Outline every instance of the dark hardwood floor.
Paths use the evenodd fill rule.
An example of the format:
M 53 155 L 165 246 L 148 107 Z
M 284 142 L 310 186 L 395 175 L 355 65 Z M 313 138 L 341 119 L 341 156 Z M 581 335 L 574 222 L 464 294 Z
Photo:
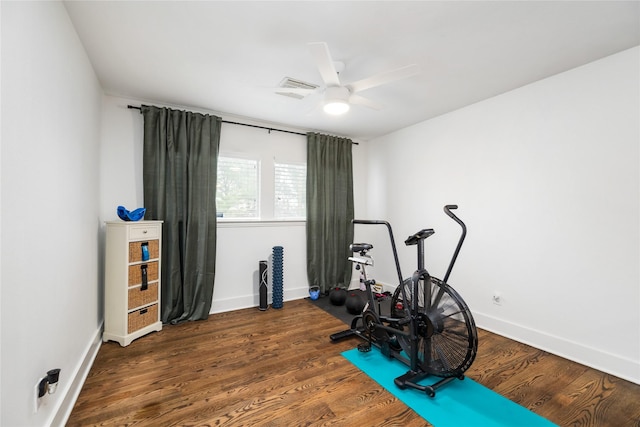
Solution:
M 424 426 L 429 424 L 341 356 L 340 352 L 353 348 L 358 341 L 354 338 L 335 343 L 330 342 L 328 335 L 346 328 L 344 323 L 305 300 L 285 302 L 283 309 L 262 312 L 255 308 L 211 315 L 208 320 L 164 327 L 163 331 L 140 338 L 124 349 L 112 341 L 102 345 L 68 421 L 68 426 L 171 426 L 251 426 L 256 425 L 279 426 Z M 478 355 L 467 376 L 561 426 L 640 426 L 640 386 L 479 329 L 479 348 Z

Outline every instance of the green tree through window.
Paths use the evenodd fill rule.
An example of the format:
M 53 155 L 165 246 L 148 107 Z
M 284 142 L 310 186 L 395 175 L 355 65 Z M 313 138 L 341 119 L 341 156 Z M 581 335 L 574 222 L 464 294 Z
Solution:
M 226 157 L 219 157 L 218 162 L 217 187 L 216 199 L 217 211 L 217 216 L 222 218 L 233 219 L 238 219 L 259 218 L 259 162 L 256 160 Z

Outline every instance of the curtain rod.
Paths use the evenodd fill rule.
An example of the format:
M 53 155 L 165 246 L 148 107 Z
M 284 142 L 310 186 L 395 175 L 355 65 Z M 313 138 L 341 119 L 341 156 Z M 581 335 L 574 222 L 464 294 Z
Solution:
M 222 120 L 222 123 L 238 125 L 243 126 L 256 128 L 268 130 L 269 132 L 274 131 L 304 136 L 308 135 L 305 133 L 297 132 L 267 127 L 243 123 L 231 121 Z M 134 109 L 141 110 L 141 107 L 129 105 L 126 107 L 129 109 Z M 359 145 L 359 143 L 351 141 L 353 145 Z

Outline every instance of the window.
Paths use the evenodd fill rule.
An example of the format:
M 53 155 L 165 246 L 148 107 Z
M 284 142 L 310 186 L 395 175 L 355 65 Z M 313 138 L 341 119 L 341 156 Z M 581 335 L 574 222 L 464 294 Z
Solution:
M 216 199 L 219 223 L 231 223 L 229 227 L 243 226 L 242 223 L 256 223 L 247 226 L 258 226 L 262 223 L 285 221 L 290 222 L 304 221 L 306 217 L 306 136 L 277 132 L 266 132 L 262 129 L 240 126 L 224 126 L 224 136 L 220 141 L 218 162 L 217 195 Z
M 304 219 L 306 216 L 306 165 L 294 164 L 274 163 L 274 191 L 275 195 L 274 206 L 274 217 L 282 219 Z
M 257 219 L 260 217 L 259 212 L 259 161 L 252 159 L 248 159 L 229 157 L 218 157 L 218 165 L 216 194 L 217 216 L 220 218 L 235 219 Z

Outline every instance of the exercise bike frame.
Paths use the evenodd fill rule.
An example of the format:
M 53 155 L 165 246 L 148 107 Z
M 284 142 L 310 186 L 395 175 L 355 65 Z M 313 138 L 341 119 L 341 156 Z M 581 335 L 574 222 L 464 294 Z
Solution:
M 403 304 L 404 317 L 383 316 L 376 308 L 376 302 L 371 288 L 375 281 L 367 279 L 364 269 L 365 264 L 356 259 L 351 261 L 362 265 L 368 301 L 361 314 L 354 317 L 349 329 L 330 335 L 332 342 L 356 335 L 367 343 L 357 347 L 364 351 L 372 345 L 376 346 L 385 356 L 395 358 L 411 369 L 393 381 L 401 390 L 410 387 L 424 392 L 431 397 L 435 397 L 435 390 L 456 378 L 463 380 L 465 374 L 442 378 L 430 386 L 417 383 L 430 375 L 420 368 L 418 327 L 420 318 L 418 298 L 408 298 L 405 287 L 391 225 L 387 221 L 353 219 L 352 224 L 373 225 L 383 225 L 387 228 L 398 278 L 398 284 L 401 288 L 403 301 L 411 300 L 411 304 Z M 423 229 L 406 239 L 405 245 L 417 245 L 417 269 L 411 277 L 412 295 L 419 295 L 419 282 L 430 283 L 430 276 L 424 265 L 424 240 L 435 233 L 433 229 Z M 466 236 L 466 225 L 450 210 L 457 209 L 458 205 L 448 205 L 444 207 L 445 213 L 461 226 L 462 232 L 442 283 L 447 282 Z M 391 342 L 399 335 L 406 337 L 409 343 L 409 358 L 404 355 L 401 348 L 394 347 Z M 431 301 L 430 286 L 425 286 L 425 300 Z M 440 301 L 444 293 L 444 287 L 441 287 L 434 301 Z M 425 348 L 430 348 L 430 338 L 426 337 Z M 378 335 L 374 340 L 371 336 L 378 331 Z M 406 324 L 409 331 L 403 330 Z M 424 358 L 430 357 L 427 351 Z M 366 255 L 366 249 L 360 255 Z M 361 320 L 362 327 L 357 326 Z

